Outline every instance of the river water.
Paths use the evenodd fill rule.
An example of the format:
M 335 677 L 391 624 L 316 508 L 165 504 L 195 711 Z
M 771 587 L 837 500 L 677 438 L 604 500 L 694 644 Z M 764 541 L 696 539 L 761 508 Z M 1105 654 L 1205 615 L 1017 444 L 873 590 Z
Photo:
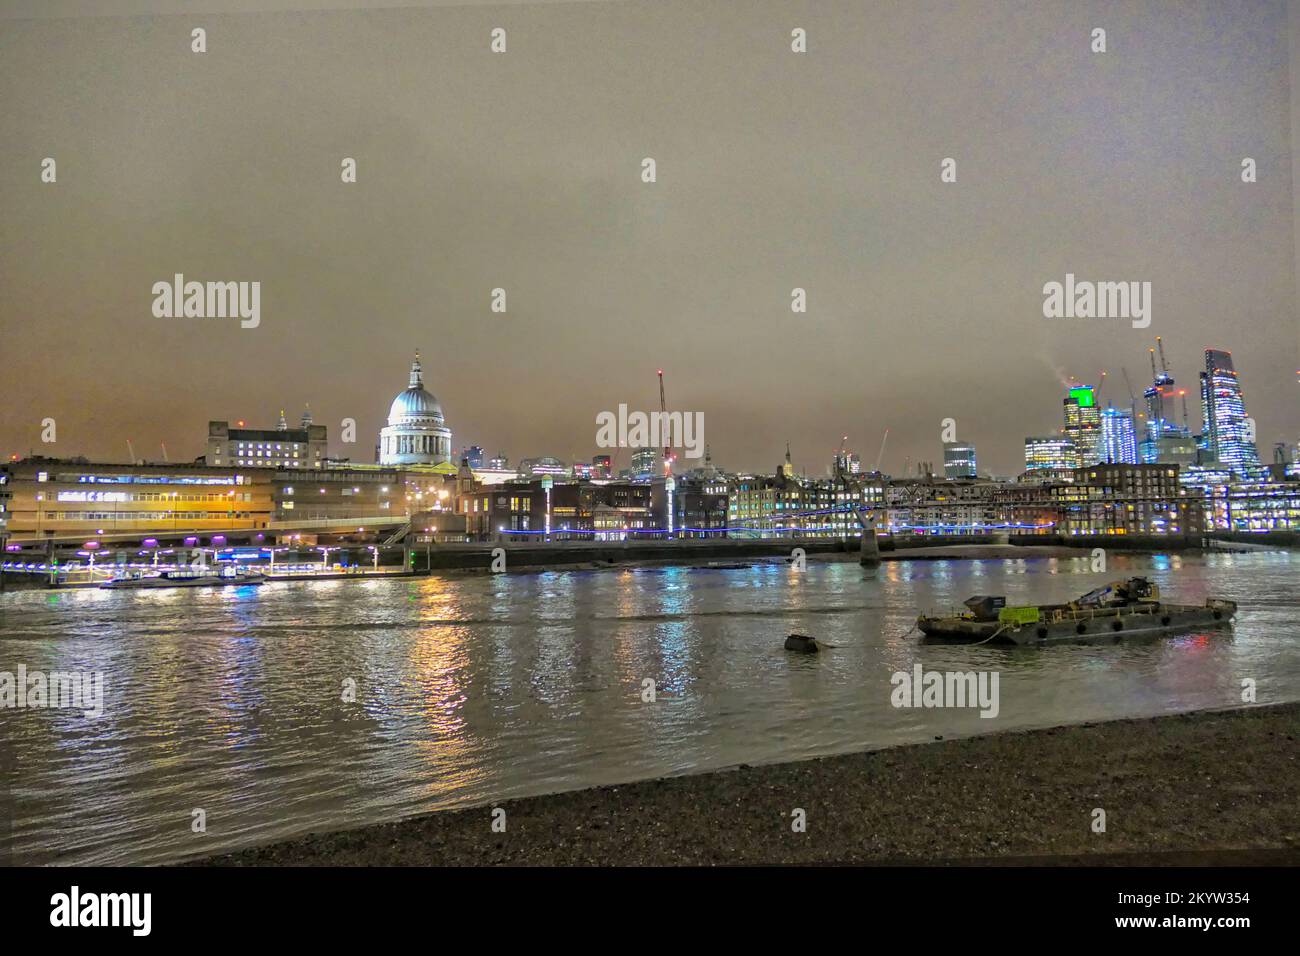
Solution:
M 284 583 L 224 590 L 18 592 L 0 595 L 0 670 L 103 672 L 106 712 L 96 719 L 70 709 L 0 709 L 0 846 L 8 837 L 12 863 L 160 863 L 229 850 L 310 832 L 351 827 L 431 810 L 749 763 L 758 764 L 1008 729 L 1242 705 L 1242 679 L 1255 680 L 1259 703 L 1300 699 L 1300 554 L 1111 557 L 1107 575 L 1095 574 L 1084 559 L 890 562 L 871 572 L 853 563 L 810 563 L 803 573 L 778 564 L 728 570 L 679 568 Z M 1207 595 L 1235 599 L 1243 606 L 1235 630 L 1105 646 L 1010 649 L 921 645 L 911 629 L 917 610 L 952 608 L 973 593 L 1005 594 L 1015 603 L 1062 601 L 1128 573 L 1150 575 L 1170 600 L 1200 603 Z M 918 662 L 928 669 L 999 672 L 999 713 L 988 719 L 973 709 L 893 708 L 890 677 Z M 812 634 L 835 646 L 818 655 L 793 655 L 781 646 L 790 631 Z M 202 810 L 207 832 L 193 832 L 196 810 Z M 655 681 L 655 701 L 643 700 L 646 679 Z

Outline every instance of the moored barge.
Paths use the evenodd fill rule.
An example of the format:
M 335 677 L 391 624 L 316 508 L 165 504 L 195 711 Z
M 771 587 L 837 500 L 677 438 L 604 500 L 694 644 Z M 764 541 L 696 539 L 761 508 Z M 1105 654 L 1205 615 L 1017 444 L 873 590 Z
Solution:
M 1135 577 L 1099 588 L 1070 603 L 1038 606 L 1008 606 L 1004 597 L 982 595 L 966 600 L 967 612 L 945 616 L 918 616 L 917 625 L 928 641 L 977 644 L 988 643 L 1037 646 L 1066 643 L 1092 643 L 1188 632 L 1230 626 L 1238 608 L 1234 601 L 1209 598 L 1204 605 L 1180 605 L 1161 602 L 1158 587 L 1145 578 Z

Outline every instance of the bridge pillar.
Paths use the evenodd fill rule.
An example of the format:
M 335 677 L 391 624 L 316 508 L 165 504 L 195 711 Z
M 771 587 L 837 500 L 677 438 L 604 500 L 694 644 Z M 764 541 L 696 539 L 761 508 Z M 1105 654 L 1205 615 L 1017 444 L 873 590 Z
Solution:
M 875 518 L 874 513 L 860 508 L 857 513 L 858 519 L 862 526 L 862 533 L 860 551 L 860 565 L 867 567 L 877 567 L 880 563 L 880 554 L 875 525 Z

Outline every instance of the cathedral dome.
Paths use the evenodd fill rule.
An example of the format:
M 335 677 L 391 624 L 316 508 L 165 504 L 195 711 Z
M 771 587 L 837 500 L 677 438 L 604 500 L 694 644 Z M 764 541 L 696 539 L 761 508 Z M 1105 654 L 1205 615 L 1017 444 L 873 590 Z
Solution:
M 389 425 L 399 425 L 412 419 L 425 420 L 433 419 L 440 423 L 444 422 L 444 415 L 440 405 L 435 397 L 422 386 L 422 368 L 417 354 L 412 366 L 409 387 L 398 395 L 391 404 L 388 419 Z
M 379 464 L 394 466 L 419 464 L 430 465 L 446 464 L 450 461 L 452 434 L 446 425 L 442 408 L 434 396 L 423 387 L 422 370 L 417 351 L 411 370 L 408 387 L 396 396 L 390 407 L 387 424 L 381 431 L 378 452 Z

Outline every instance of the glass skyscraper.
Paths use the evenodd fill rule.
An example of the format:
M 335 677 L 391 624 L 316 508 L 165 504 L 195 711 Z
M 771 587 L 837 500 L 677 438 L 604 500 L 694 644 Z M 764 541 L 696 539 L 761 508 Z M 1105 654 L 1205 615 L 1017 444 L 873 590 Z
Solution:
M 1260 465 L 1253 425 L 1246 414 L 1239 379 L 1229 352 L 1215 349 L 1205 349 L 1205 371 L 1201 373 L 1201 393 L 1205 450 L 1215 463 L 1236 471 Z
M 1082 467 L 1103 461 L 1101 447 L 1101 421 L 1100 410 L 1096 403 L 1094 388 L 1090 386 L 1076 385 L 1071 387 L 1064 403 L 1064 434 L 1072 442 L 1075 452 L 1074 467 Z
M 1101 461 L 1105 463 L 1118 464 L 1123 463 L 1134 464 L 1138 463 L 1137 437 L 1131 410 L 1108 407 L 1101 412 Z

